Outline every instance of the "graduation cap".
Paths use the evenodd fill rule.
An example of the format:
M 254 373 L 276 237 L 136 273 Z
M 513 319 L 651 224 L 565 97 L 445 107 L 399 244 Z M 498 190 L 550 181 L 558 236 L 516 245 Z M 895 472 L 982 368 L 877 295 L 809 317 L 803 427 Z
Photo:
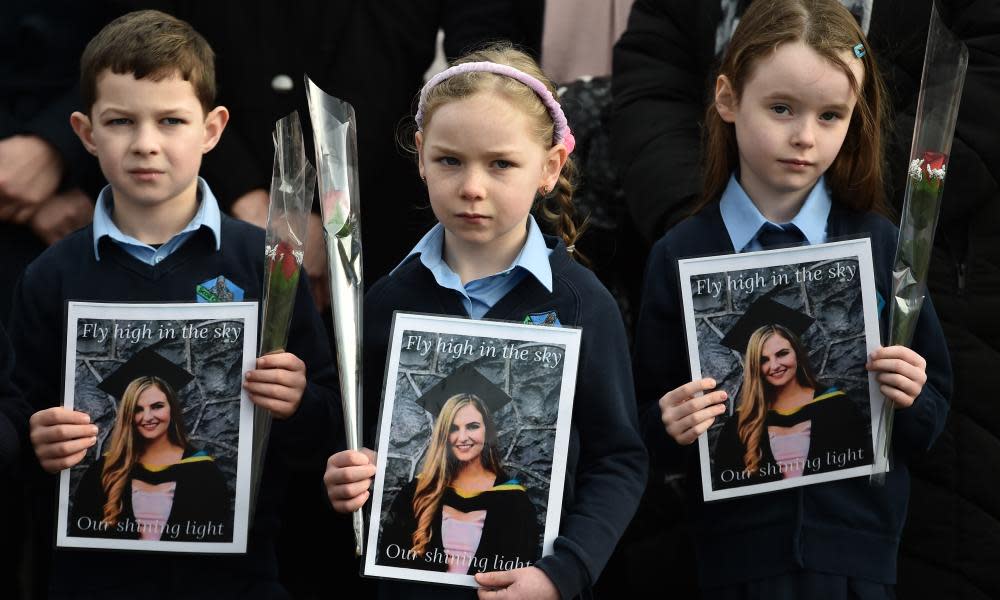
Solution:
M 145 348 L 136 354 L 98 384 L 98 388 L 116 398 L 120 399 L 131 382 L 140 377 L 149 376 L 157 377 L 165 381 L 177 392 L 193 379 L 194 375 L 161 356 L 150 348 Z
M 478 372 L 470 363 L 461 367 L 435 385 L 415 401 L 436 418 L 449 398 L 458 394 L 472 394 L 478 397 L 493 415 L 510 401 L 511 397 Z
M 800 338 L 815 319 L 801 312 L 790 308 L 767 297 L 762 297 L 749 306 L 745 313 L 741 316 L 721 341 L 723 345 L 742 354 L 746 352 L 747 345 L 752 334 L 761 327 L 771 325 L 781 325 Z

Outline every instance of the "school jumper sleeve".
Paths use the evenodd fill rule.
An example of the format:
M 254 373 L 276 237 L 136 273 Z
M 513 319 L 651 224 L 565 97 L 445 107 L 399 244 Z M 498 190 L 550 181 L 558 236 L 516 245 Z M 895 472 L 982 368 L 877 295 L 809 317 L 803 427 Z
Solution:
M 629 353 L 623 324 L 613 299 L 589 271 L 580 275 L 578 303 L 583 316 L 578 323 L 584 328 L 573 411 L 574 431 L 570 434 L 579 442 L 579 458 L 575 469 L 567 468 L 566 497 L 559 536 L 554 543 L 554 553 L 541 559 L 537 564 L 555 584 L 563 598 L 571 598 L 593 585 L 606 564 L 633 515 L 645 486 L 648 462 L 638 429 Z M 590 280 L 594 288 L 584 291 L 582 286 Z M 560 244 L 553 254 L 565 253 Z M 584 270 L 579 265 L 573 264 L 570 268 Z

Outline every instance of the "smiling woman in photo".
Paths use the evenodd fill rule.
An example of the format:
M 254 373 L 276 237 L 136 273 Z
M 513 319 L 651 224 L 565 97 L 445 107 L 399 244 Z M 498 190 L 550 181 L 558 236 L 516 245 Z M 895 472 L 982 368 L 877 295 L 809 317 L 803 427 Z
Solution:
M 75 492 L 70 519 L 70 535 L 78 536 L 159 541 L 191 541 L 214 542 L 232 540 L 232 524 L 229 514 L 230 494 L 223 475 L 207 453 L 192 447 L 188 438 L 177 391 L 187 385 L 193 376 L 149 349 L 141 351 L 97 387 L 120 399 L 116 419 L 106 445 L 108 449 L 87 470 Z
M 725 422 L 714 455 L 719 488 L 763 483 L 868 464 L 872 463 L 872 444 L 862 414 L 842 389 L 820 383 L 800 338 L 813 322 L 812 318 L 764 297 L 755 302 L 722 341 L 723 345 L 743 351 L 743 380 L 737 412 Z
M 523 484 L 505 474 L 497 442 L 497 430 L 493 415 L 511 399 L 469 365 L 456 371 L 418 399 L 418 403 L 436 417 L 423 466 L 419 474 L 397 494 L 384 522 L 378 562 L 392 566 L 466 574 L 496 570 L 495 561 L 517 560 L 534 563 L 539 554 L 539 532 L 534 507 Z

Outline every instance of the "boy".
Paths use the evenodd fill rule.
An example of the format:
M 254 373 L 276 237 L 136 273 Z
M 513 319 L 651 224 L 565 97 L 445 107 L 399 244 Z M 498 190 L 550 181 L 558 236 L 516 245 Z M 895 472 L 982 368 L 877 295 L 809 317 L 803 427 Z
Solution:
M 15 293 L 11 336 L 19 362 L 16 379 L 36 411 L 30 420 L 30 438 L 41 469 L 53 475 L 80 462 L 97 439 L 97 429 L 84 414 L 62 408 L 59 388 L 65 300 L 176 302 L 195 302 L 198 289 L 224 280 L 236 300 L 262 297 L 264 235 L 260 229 L 221 215 L 208 184 L 197 176 L 202 156 L 217 144 L 228 120 L 226 108 L 214 106 L 215 90 L 213 52 L 204 39 L 185 22 L 154 10 L 126 14 L 109 24 L 89 43 L 81 59 L 81 93 L 86 111 L 73 113 L 70 123 L 87 150 L 96 156 L 109 183 L 97 200 L 94 223 L 53 246 L 28 267 Z M 286 463 L 320 460 L 329 452 L 340 413 L 330 401 L 337 379 L 322 325 L 302 277 L 297 295 L 288 352 L 260 357 L 244 384 L 252 401 L 275 416 L 260 494 L 246 556 L 188 556 L 58 550 L 53 553 L 48 587 L 51 596 L 135 597 L 159 594 L 169 597 L 280 597 L 286 594 L 278 584 L 273 543 L 278 527 L 277 509 L 288 474 Z M 44 554 L 52 537 L 52 507 L 40 502 L 38 548 Z M 40 498 L 54 498 L 55 478 L 38 472 Z M 39 574 L 45 577 L 45 556 L 37 564 Z

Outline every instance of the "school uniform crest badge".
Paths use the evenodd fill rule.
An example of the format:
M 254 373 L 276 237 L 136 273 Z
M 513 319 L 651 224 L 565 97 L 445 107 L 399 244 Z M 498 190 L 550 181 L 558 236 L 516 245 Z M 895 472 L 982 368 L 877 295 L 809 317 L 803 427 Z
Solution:
M 210 279 L 196 286 L 195 295 L 197 302 L 204 303 L 209 303 L 242 301 L 244 298 L 244 290 L 225 278 L 224 276 L 220 275 L 218 277 Z
M 549 312 L 528 314 L 523 320 L 523 324 L 531 324 L 545 326 L 561 327 L 561 323 L 555 311 L 547 311 Z

